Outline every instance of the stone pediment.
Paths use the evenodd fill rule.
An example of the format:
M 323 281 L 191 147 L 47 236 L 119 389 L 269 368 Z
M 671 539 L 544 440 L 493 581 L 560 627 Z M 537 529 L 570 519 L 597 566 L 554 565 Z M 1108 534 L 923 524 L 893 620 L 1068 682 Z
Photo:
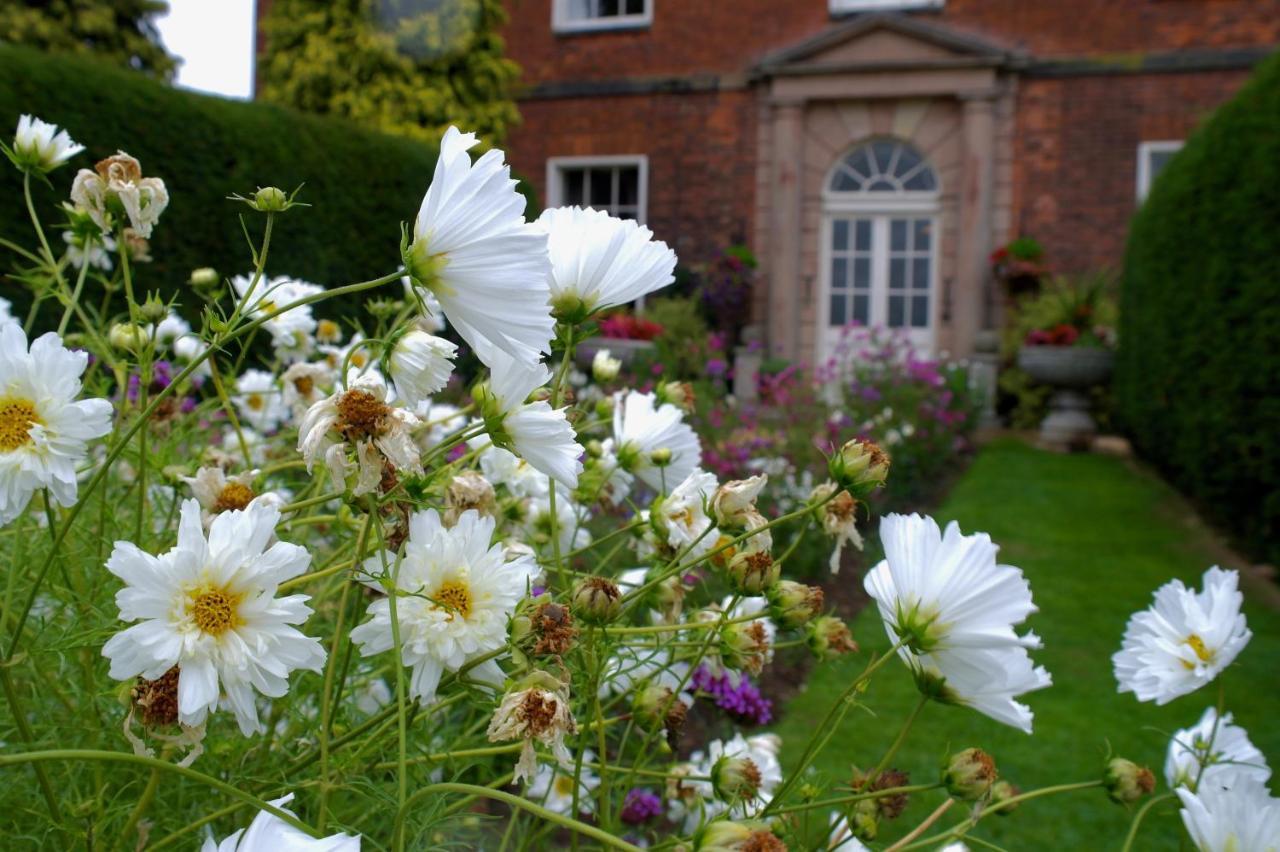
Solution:
M 940 23 L 897 14 L 871 14 L 858 17 L 835 25 L 814 36 L 765 56 L 755 67 L 756 74 L 763 77 L 834 72 L 985 67 L 990 68 L 1015 66 L 1025 57 L 1010 47 Z

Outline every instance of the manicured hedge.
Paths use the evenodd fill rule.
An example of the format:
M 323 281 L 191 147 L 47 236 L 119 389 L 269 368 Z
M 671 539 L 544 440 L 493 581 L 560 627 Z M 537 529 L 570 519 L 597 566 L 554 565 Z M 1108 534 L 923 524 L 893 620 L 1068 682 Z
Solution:
M 38 209 L 51 216 L 51 203 L 66 198 L 74 172 L 121 148 L 141 160 L 144 173 L 164 178 L 172 199 L 152 237 L 153 264 L 141 271 L 142 288 L 173 288 L 185 281 L 194 267 L 211 266 L 226 276 L 247 270 L 251 260 L 236 214 L 260 215 L 226 198 L 233 193 L 250 194 L 260 185 L 275 185 L 288 190 L 306 182 L 299 199 L 314 206 L 289 212 L 278 221 L 270 251 L 268 273 L 293 275 L 331 287 L 386 274 L 399 262 L 400 222 L 413 220 L 434 168 L 435 148 L 419 142 L 363 130 L 346 122 L 304 115 L 270 105 L 240 102 L 176 90 L 139 75 L 105 66 L 90 59 L 42 55 L 22 48 L 0 46 L 0 133 L 11 134 L 20 113 L 31 113 L 66 128 L 87 150 L 51 176 L 56 192 L 39 187 Z M 0 235 L 29 246 L 34 240 L 21 199 L 21 182 L 4 162 L 0 177 Z M 12 282 L 0 284 L 6 296 L 22 302 L 21 290 Z M 10 255 L 0 265 L 13 268 Z
M 1116 388 L 1120 413 L 1136 447 L 1219 523 L 1236 534 L 1241 545 L 1258 558 L 1280 563 L 1280 54 L 1264 62 L 1243 89 L 1198 130 L 1160 176 L 1132 224 L 1125 263 L 1121 309 L 1120 348 Z

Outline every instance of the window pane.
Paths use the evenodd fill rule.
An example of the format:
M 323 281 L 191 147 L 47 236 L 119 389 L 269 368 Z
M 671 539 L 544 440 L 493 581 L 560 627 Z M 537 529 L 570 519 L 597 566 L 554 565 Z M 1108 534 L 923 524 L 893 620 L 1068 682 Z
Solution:
M 619 0 L 597 0 L 599 10 L 597 14 L 601 17 L 611 17 L 619 15 Z
M 631 206 L 622 206 L 614 209 L 611 214 L 620 219 L 638 219 L 638 208 Z
M 839 293 L 832 293 L 831 300 L 829 324 L 832 326 L 841 326 L 845 325 L 847 321 L 846 308 L 846 295 Z
M 912 282 L 911 286 L 916 289 L 927 289 L 929 286 L 929 257 L 915 257 L 912 262 Z
M 912 314 L 911 325 L 918 328 L 923 328 L 928 326 L 928 296 L 916 296 L 911 299 L 912 307 Z
M 587 199 L 590 206 L 603 210 L 608 210 L 613 203 L 612 186 L 614 169 L 608 168 L 591 168 L 589 172 L 589 184 L 587 192 Z
M 840 289 L 848 287 L 848 259 L 842 258 L 833 258 L 832 263 L 832 272 L 831 285 L 833 289 Z
M 644 12 L 645 0 L 627 0 L 626 7 L 627 14 L 643 14 Z
M 833 176 L 830 187 L 834 191 L 856 191 L 860 189 L 861 183 L 850 171 L 843 167 Z
M 864 177 L 868 176 L 874 172 L 868 157 L 869 153 L 868 148 L 864 146 L 858 150 L 846 160 L 846 165 L 860 175 Z
M 848 238 L 849 224 L 847 220 L 836 220 L 833 224 L 833 249 L 840 251 L 848 250 Z
M 906 285 L 906 260 L 903 258 L 891 258 L 889 262 L 889 285 L 891 289 L 903 289 Z
M 930 191 L 936 189 L 936 182 L 932 171 L 926 168 L 906 180 L 904 184 L 904 189 L 910 191 Z
M 565 169 L 563 173 L 563 198 L 565 206 L 580 205 L 585 204 L 584 191 L 584 179 L 585 171 L 581 169 Z
M 898 160 L 894 169 L 894 173 L 899 176 L 905 175 L 922 162 L 919 154 L 912 149 L 906 146 L 900 146 Z
M 887 141 L 878 141 L 871 144 L 872 151 L 877 165 L 880 172 L 887 172 L 892 161 L 894 152 L 898 147 L 898 143 Z
M 866 191 L 875 192 L 894 192 L 898 189 L 896 185 L 888 180 L 880 178 L 868 184 L 865 188 Z
M 855 245 L 856 250 L 861 251 L 871 251 L 872 227 L 871 220 L 863 219 L 856 222 Z
M 624 166 L 618 168 L 619 180 L 619 193 L 616 203 L 621 206 L 638 206 L 638 194 L 639 168 L 635 166 Z
M 928 250 L 930 246 L 931 228 L 932 222 L 927 219 L 916 219 L 914 222 L 914 249 L 918 251 L 924 251 Z
M 853 321 L 863 325 L 869 325 L 869 295 L 855 295 L 853 298 Z
M 567 7 L 567 13 L 569 18 L 575 20 L 588 19 L 594 16 L 594 9 L 593 0 L 568 0 Z
M 888 323 L 888 327 L 900 327 L 904 325 L 904 307 L 905 297 L 891 295 L 888 300 L 888 306 L 889 310 Z
M 906 249 L 907 221 L 902 219 L 892 219 L 890 225 L 891 232 L 890 237 L 890 249 L 893 251 L 902 251 Z
M 871 285 L 870 278 L 870 258 L 866 257 L 855 258 L 853 270 L 854 274 L 853 282 L 853 286 L 858 289 L 869 289 Z

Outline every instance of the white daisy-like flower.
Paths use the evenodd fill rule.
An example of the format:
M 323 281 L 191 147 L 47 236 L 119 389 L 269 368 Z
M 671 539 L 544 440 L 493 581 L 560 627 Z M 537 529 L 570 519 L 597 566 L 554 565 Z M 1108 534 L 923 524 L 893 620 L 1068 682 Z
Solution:
M 222 467 L 214 465 L 199 468 L 194 477 L 182 477 L 201 507 L 203 519 L 206 528 L 218 514 L 231 510 L 240 510 L 246 508 L 250 502 L 259 501 L 280 509 L 287 502 L 283 495 L 269 490 L 260 494 L 253 489 L 252 484 L 259 472 L 255 470 L 249 470 L 229 477 Z
M 113 232 L 117 224 L 111 205 L 112 200 L 118 201 L 137 237 L 149 240 L 153 228 L 169 202 L 169 196 L 163 181 L 159 178 L 142 176 L 139 162 L 123 151 L 96 163 L 94 170 L 80 169 L 74 180 L 70 196 L 76 207 L 86 212 L 105 234 Z
M 1033 632 L 1020 636 L 1013 629 L 1035 611 L 1028 582 L 1018 567 L 996 564 L 997 547 L 984 532 L 965 536 L 953 521 L 942 534 L 933 518 L 890 514 L 881 521 L 880 532 L 887 558 L 865 575 L 864 588 L 876 602 L 891 642 L 901 643 L 898 653 L 915 674 L 922 689 L 946 702 L 967 705 L 998 721 L 1031 733 L 1033 713 L 1014 697 L 1052 684 L 1046 669 L 1033 666 L 1027 650 L 1041 646 Z
M 415 328 L 402 335 L 392 348 L 387 360 L 388 373 L 400 397 L 411 407 L 415 407 L 445 387 L 453 371 L 453 360 L 458 348 L 451 342 L 420 329 Z
M 103 271 L 110 271 L 113 265 L 109 251 L 115 250 L 115 240 L 100 234 L 93 237 L 86 237 L 71 231 L 63 231 L 62 236 L 67 245 L 66 259 L 77 270 L 83 268 L 86 264 Z
M 81 390 L 80 378 L 87 365 L 87 353 L 67 350 L 58 335 L 50 332 L 36 339 L 29 347 L 25 333 L 17 322 L 0 320 L 0 525 L 11 523 L 27 506 L 34 491 L 47 487 L 54 501 L 63 507 L 75 504 L 77 495 L 77 466 L 86 458 L 88 442 L 107 434 L 111 430 L 112 404 L 104 399 L 76 400 Z
M 1241 609 L 1244 597 L 1238 588 L 1238 573 L 1213 566 L 1203 575 L 1203 591 L 1197 592 L 1176 579 L 1157 589 L 1152 607 L 1132 615 L 1128 623 L 1121 650 L 1112 657 L 1120 692 L 1133 692 L 1140 701 L 1155 701 L 1159 706 L 1193 691 L 1210 682 L 1233 661 L 1252 636 Z
M 59 130 L 58 126 L 30 115 L 22 114 L 19 119 L 10 157 L 19 169 L 46 173 L 60 166 L 72 157 L 84 150 L 84 146 L 75 143 L 66 130 Z
M 323 288 L 318 285 L 280 275 L 269 279 L 264 276 L 254 286 L 252 274 L 235 276 L 230 283 L 242 300 L 248 298 L 246 314 L 255 319 L 262 318 L 283 307 L 307 297 L 323 292 Z M 288 362 L 303 360 L 314 351 L 317 326 L 310 304 L 303 304 L 265 320 L 264 327 L 270 335 L 275 353 Z
M 545 364 L 518 361 L 504 352 L 496 352 L 492 354 L 490 379 L 482 406 L 486 428 L 494 442 L 508 447 L 535 468 L 571 490 L 575 488 L 583 466 L 580 460 L 583 450 L 576 440 L 576 433 L 566 417 L 566 408 L 553 410 L 546 400 L 526 401 L 531 393 L 549 381 L 552 374 Z
M 718 536 L 713 528 L 714 523 L 706 511 L 708 502 L 716 492 L 718 483 L 714 475 L 701 470 L 695 470 L 670 492 L 651 513 L 653 520 L 666 536 L 668 545 L 677 552 L 687 553 L 690 560 L 699 559 L 718 544 Z
M 502 545 L 491 545 L 495 523 L 473 511 L 464 512 L 452 528 L 445 527 L 435 509 L 412 514 L 403 556 L 397 566 L 395 554 L 385 553 L 366 560 L 364 570 L 374 577 L 384 574 L 384 566 L 394 574 L 403 664 L 412 669 L 411 693 L 426 705 L 432 702 L 442 674 L 456 671 L 473 659 L 505 646 L 508 620 L 538 571 L 532 558 L 524 554 L 508 560 Z M 369 605 L 370 620 L 352 630 L 351 636 L 366 657 L 393 649 L 389 600 L 382 598 Z M 468 677 L 499 685 L 504 677 L 496 662 L 489 660 L 469 670 Z
M 548 675 L 539 672 L 530 677 L 536 684 L 510 691 L 504 695 L 488 726 L 487 735 L 490 742 L 522 740 L 521 754 L 516 765 L 514 776 L 516 782 L 533 779 L 537 769 L 537 760 L 534 742 L 539 742 L 546 746 L 561 765 L 568 765 L 572 758 L 565 743 L 565 737 L 576 733 L 577 728 L 571 712 L 567 687 L 556 682 Z
M 591 208 L 563 207 L 545 209 L 537 221 L 548 233 L 548 247 L 552 265 L 551 288 L 552 305 L 571 321 L 585 317 L 596 311 L 627 304 L 671 283 L 677 256 L 664 242 L 654 240 L 651 230 L 633 220 L 624 220 Z
M 340 833 L 317 839 L 309 835 L 269 811 L 259 811 L 247 829 L 240 829 L 218 843 L 211 837 L 207 837 L 199 852 L 361 852 L 361 837 Z M 285 807 L 295 796 L 291 793 L 268 803 L 274 807 L 293 813 Z
M 622 367 L 622 360 L 612 357 L 610 350 L 606 348 L 602 348 L 595 353 L 592 360 L 592 376 L 596 382 L 604 383 L 616 379 Z
M 1280 799 L 1271 796 L 1265 785 L 1252 776 L 1237 774 L 1219 776 L 1213 784 L 1204 784 L 1195 792 L 1180 786 L 1176 791 L 1183 807 L 1179 814 L 1198 852 L 1280 852 Z
M 501 150 L 491 149 L 473 164 L 467 151 L 478 142 L 476 135 L 449 127 L 442 139 L 433 179 L 425 195 L 414 226 L 414 238 L 405 261 L 413 278 L 437 298 L 446 317 L 486 364 L 491 364 L 493 350 L 502 350 L 514 359 L 533 364 L 549 351 L 555 325 L 549 307 L 549 264 L 546 232 L 523 218 L 526 199 L 518 193 Z
M 189 323 L 170 308 L 166 316 L 152 328 L 147 329 L 153 335 L 157 345 L 166 348 L 172 348 L 177 340 L 192 334 L 192 329 Z
M 12 303 L 8 300 L 0 297 L 0 325 L 13 320 L 12 309 Z
M 303 547 L 279 541 L 271 544 L 280 512 L 264 502 L 252 502 L 243 510 L 225 511 L 213 519 L 206 539 L 198 502 L 191 498 L 182 504 L 176 547 L 155 557 L 129 542 L 118 541 L 105 567 L 127 584 L 115 597 L 122 620 L 139 622 L 114 635 L 103 648 L 113 678 L 123 680 L 139 676 L 153 681 L 178 666 L 178 716 L 183 725 L 200 725 L 222 698 L 235 714 L 244 735 L 264 730 L 258 719 L 255 692 L 274 698 L 287 693 L 289 673 L 300 668 L 320 673 L 326 655 L 318 639 L 303 635 L 296 627 L 312 614 L 305 595 L 275 596 L 280 583 L 306 572 L 311 556 Z
M 241 417 L 257 431 L 265 433 L 273 432 L 287 419 L 289 412 L 273 374 L 259 369 L 248 369 L 237 379 L 233 401 Z
M 281 383 L 283 387 L 283 402 L 290 409 L 294 420 L 300 421 L 310 407 L 326 397 L 332 389 L 335 375 L 327 362 L 303 362 L 299 361 L 290 365 L 281 376 Z
M 397 471 L 414 475 L 423 474 L 419 451 L 412 439 L 412 431 L 420 425 L 417 417 L 407 410 L 387 405 L 388 390 L 381 376 L 373 371 L 358 376 L 352 369 L 346 389 L 338 388 L 334 394 L 315 403 L 309 408 L 299 424 L 298 447 L 310 472 L 319 458 L 327 465 L 335 486 L 342 487 L 353 469 L 347 450 L 354 450 L 357 479 L 352 491 L 355 496 L 371 492 L 380 485 L 387 462 Z
M 758 794 L 756 798 L 729 805 L 715 798 L 712 782 L 708 780 L 680 780 L 681 795 L 669 797 L 668 817 L 675 822 L 683 823 L 684 834 L 692 834 L 699 825 L 727 812 L 733 818 L 751 817 L 765 807 L 782 780 L 782 770 L 778 757 L 782 740 L 775 734 L 763 734 L 744 738 L 739 732 L 730 740 L 713 740 L 708 746 L 706 752 L 696 751 L 691 756 L 692 770 L 689 775 L 705 778 L 710 777 L 715 766 L 721 758 L 745 758 L 753 763 L 759 774 Z
M 619 464 L 627 471 L 638 477 L 656 491 L 666 492 L 684 480 L 701 464 L 701 450 L 699 440 L 690 426 L 684 422 L 682 410 L 671 404 L 657 405 L 654 394 L 628 391 L 615 395 L 613 434 Z M 655 453 L 659 461 L 667 459 L 660 464 L 655 462 Z
M 346 345 L 322 345 L 318 347 L 320 351 L 324 356 L 327 364 L 335 371 L 339 371 L 345 362 L 349 373 L 352 369 L 363 374 L 372 364 L 369 347 L 363 343 L 365 337 L 359 333 L 354 333 Z
M 1271 774 L 1264 755 L 1253 745 L 1244 729 L 1233 724 L 1232 714 L 1228 713 L 1219 718 L 1214 707 L 1209 706 L 1197 724 L 1174 734 L 1169 743 L 1164 770 L 1166 780 L 1171 789 L 1183 786 L 1194 789 L 1200 784 L 1215 783 L 1220 776 L 1237 774 L 1251 777 L 1262 783 L 1267 781 Z
M 539 765 L 524 795 L 527 799 L 540 804 L 556 814 L 570 814 L 573 808 L 574 773 L 572 767 L 560 767 L 545 763 Z M 601 783 L 599 776 L 593 772 L 589 766 L 585 765 L 581 769 L 578 784 L 578 807 L 581 813 L 594 813 L 595 808 L 594 793 Z M 594 752 L 586 749 L 583 753 L 584 764 L 594 762 Z
M 561 554 L 589 546 L 592 537 L 589 529 L 590 513 L 573 499 L 561 486 L 555 484 L 556 492 L 555 513 L 556 523 L 555 527 Z M 550 541 L 552 530 L 551 518 L 552 514 L 548 487 L 544 493 L 529 497 L 526 502 L 524 522 L 531 540 Z
M 550 490 L 552 480 L 523 459 L 509 451 L 493 445 L 488 435 L 480 435 L 468 441 L 468 448 L 479 453 L 480 467 L 486 479 L 497 485 L 503 485 L 515 496 L 522 498 L 545 498 Z
M 414 433 L 414 439 L 421 452 L 425 454 L 436 448 L 466 428 L 468 421 L 467 415 L 456 406 L 446 403 L 434 401 L 426 401 L 418 404 L 414 411 L 421 425 Z M 484 443 L 489 443 L 486 437 Z

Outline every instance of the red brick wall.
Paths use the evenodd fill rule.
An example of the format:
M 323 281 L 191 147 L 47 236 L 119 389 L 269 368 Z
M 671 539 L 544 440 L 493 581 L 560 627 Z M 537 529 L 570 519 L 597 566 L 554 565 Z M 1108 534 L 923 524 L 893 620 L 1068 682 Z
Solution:
M 557 99 L 529 101 L 520 106 L 525 123 L 513 133 L 508 149 L 513 167 L 537 186 L 541 198 L 546 198 L 546 162 L 549 157 L 618 154 L 648 154 L 649 168 L 647 224 L 687 262 L 707 257 L 730 241 L 750 241 L 755 182 L 755 99 L 752 93 L 743 90 L 720 93 L 633 95 L 604 99 Z
M 1019 85 L 1015 133 L 1013 226 L 1018 232 L 1036 237 L 1045 245 L 1051 267 L 1066 273 L 1118 266 L 1122 257 L 1128 222 L 1135 208 L 1137 152 L 1140 141 L 1183 139 L 1218 105 L 1227 100 L 1248 76 L 1242 72 L 1202 72 L 1193 74 L 1159 74 L 1022 80 Z

